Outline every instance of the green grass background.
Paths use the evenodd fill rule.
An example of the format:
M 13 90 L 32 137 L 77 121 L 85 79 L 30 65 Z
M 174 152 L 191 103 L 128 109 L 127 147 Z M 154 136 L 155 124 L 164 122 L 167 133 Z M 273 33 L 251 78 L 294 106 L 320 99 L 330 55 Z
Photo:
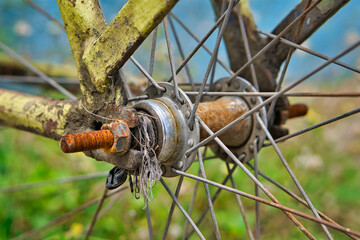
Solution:
M 290 165 L 315 205 L 336 221 L 355 230 L 360 231 L 360 132 L 359 117 L 355 115 L 341 122 L 333 124 L 295 138 L 279 145 Z M 0 128 L 0 188 L 41 181 L 110 170 L 110 165 L 85 157 L 82 153 L 72 154 L 62 154 L 58 142 L 28 133 L 8 128 Z M 0 239 L 8 239 L 19 235 L 32 229 L 40 227 L 91 200 L 100 197 L 104 190 L 105 177 L 78 182 L 52 185 L 10 193 L 0 193 Z M 136 200 L 128 190 L 105 201 L 105 205 L 113 204 L 112 208 L 96 223 L 91 239 L 148 239 L 148 234 L 143 199 Z M 359 99 L 292 98 L 291 102 L 306 102 L 311 109 L 305 118 L 289 120 L 287 125 L 292 132 L 353 109 L 359 106 Z M 247 232 L 233 194 L 223 191 L 214 206 L 223 239 L 247 239 Z M 262 239 L 305 239 L 304 235 L 290 222 L 280 210 L 261 205 Z M 94 204 L 62 224 L 51 227 L 37 235 L 34 239 L 82 239 L 96 209 Z M 159 182 L 153 189 L 154 197 L 150 207 L 155 238 L 160 240 L 172 201 Z M 259 155 L 259 169 L 287 187 L 298 193 L 276 154 L 271 148 L 263 148 Z M 330 83 L 319 85 L 303 85 L 299 91 L 360 91 L 357 78 L 337 83 Z M 225 164 L 219 160 L 210 160 L 205 162 L 208 177 L 212 180 L 221 182 L 226 173 Z M 176 208 L 167 239 L 180 239 L 184 228 L 185 220 L 180 211 Z M 291 199 L 261 177 L 261 180 L 283 204 L 310 213 L 312 213 Z M 203 185 L 199 184 L 192 218 L 197 219 L 206 205 L 205 195 Z M 254 184 L 238 169 L 234 175 L 239 189 L 254 194 Z M 185 179 L 179 199 L 187 210 L 194 185 L 194 181 Z M 210 216 L 208 215 L 199 228 L 209 240 L 214 238 Z M 300 220 L 318 239 L 326 239 L 319 226 L 307 220 Z M 247 211 L 247 218 L 254 230 L 254 201 L 242 198 Z M 174 192 L 178 178 L 165 179 Z M 194 163 L 188 172 L 196 174 L 198 170 L 198 163 Z M 332 230 L 336 239 L 345 239 L 346 235 Z M 212 194 L 217 190 L 213 187 L 209 187 Z M 260 197 L 267 198 L 261 192 Z

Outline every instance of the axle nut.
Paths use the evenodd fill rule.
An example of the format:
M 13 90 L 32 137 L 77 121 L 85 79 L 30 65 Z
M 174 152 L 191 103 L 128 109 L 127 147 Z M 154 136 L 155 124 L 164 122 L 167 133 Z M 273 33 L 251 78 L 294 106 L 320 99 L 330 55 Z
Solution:
M 102 149 L 107 153 L 115 152 L 120 153 L 125 153 L 129 150 L 130 146 L 130 130 L 128 126 L 123 120 L 119 119 L 118 119 L 108 124 L 104 124 L 101 129 L 106 131 L 106 129 L 111 131 L 114 137 L 114 143 L 112 147 L 107 149 Z

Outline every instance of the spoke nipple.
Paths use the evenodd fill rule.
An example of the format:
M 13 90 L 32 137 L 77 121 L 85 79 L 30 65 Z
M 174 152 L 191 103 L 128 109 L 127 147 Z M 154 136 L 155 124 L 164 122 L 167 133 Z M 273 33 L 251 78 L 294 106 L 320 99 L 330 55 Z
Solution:
M 177 168 L 175 169 L 181 169 L 182 168 L 184 164 L 183 165 L 183 161 L 179 161 L 177 162 L 175 167 Z
M 254 151 L 254 146 L 255 145 L 251 144 L 249 146 L 249 150 L 252 154 Z
M 189 139 L 188 142 L 188 146 L 191 147 L 193 146 L 194 142 L 194 140 L 193 139 Z

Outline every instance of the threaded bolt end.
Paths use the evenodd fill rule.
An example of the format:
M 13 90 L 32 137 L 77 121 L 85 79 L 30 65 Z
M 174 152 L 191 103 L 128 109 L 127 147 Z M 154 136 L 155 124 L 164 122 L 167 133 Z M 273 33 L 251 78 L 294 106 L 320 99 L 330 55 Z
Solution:
M 60 141 L 60 145 L 63 152 L 66 153 L 80 152 L 93 150 L 105 148 L 111 148 L 114 142 L 114 136 L 110 130 L 98 130 L 100 131 L 95 131 L 80 133 L 69 134 L 62 137 Z

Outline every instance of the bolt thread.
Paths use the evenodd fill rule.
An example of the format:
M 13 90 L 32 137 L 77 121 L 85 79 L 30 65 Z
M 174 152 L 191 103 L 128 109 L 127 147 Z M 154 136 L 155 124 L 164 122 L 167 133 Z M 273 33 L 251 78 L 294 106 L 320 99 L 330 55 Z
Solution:
M 80 133 L 69 134 L 62 137 L 60 141 L 60 145 L 63 152 L 66 153 L 80 152 L 93 150 L 105 148 L 111 148 L 114 142 L 114 136 L 110 130 L 98 130 L 100 131 L 95 131 Z

